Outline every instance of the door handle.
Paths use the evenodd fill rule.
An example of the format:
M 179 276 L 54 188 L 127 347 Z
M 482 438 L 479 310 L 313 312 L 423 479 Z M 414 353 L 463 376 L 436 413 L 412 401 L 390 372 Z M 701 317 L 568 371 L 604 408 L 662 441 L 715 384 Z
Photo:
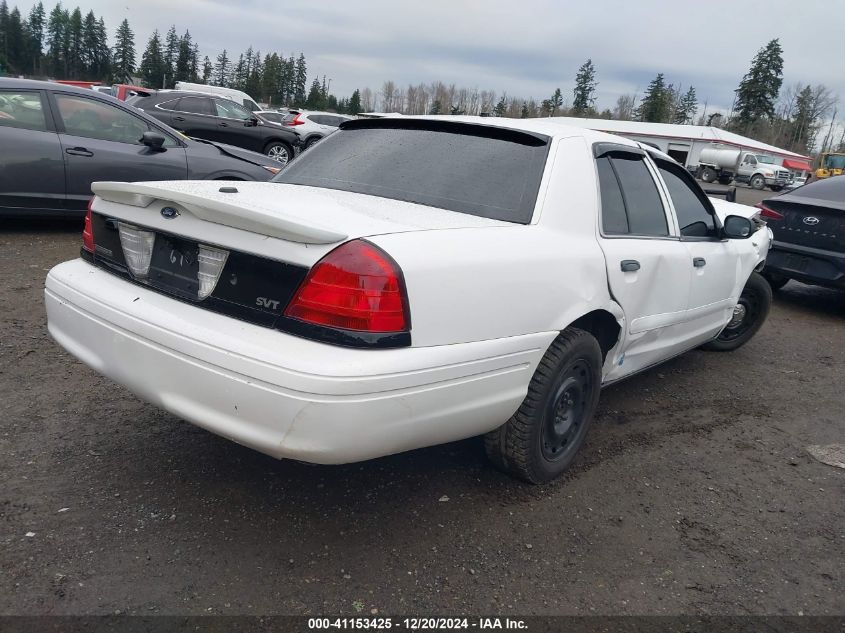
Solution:
M 181 122 L 186 120 L 184 119 L 186 118 L 179 116 L 175 116 L 174 115 L 173 120 Z
M 83 147 L 74 147 L 72 148 L 66 148 L 65 152 L 70 155 L 89 157 L 93 157 L 93 152 L 90 151 Z
M 228 127 L 228 124 L 224 122 L 219 123 L 220 127 Z
M 693 259 L 693 263 L 694 267 L 699 268 L 706 266 L 706 262 L 705 258 L 701 257 L 697 257 Z
M 636 271 L 640 269 L 640 263 L 636 260 L 622 260 L 620 265 L 622 272 L 632 272 Z

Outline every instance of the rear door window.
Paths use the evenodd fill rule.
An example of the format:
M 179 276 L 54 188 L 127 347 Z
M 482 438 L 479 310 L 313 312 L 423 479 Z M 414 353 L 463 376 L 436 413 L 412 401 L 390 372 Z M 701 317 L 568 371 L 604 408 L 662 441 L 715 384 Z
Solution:
M 273 179 L 278 182 L 342 190 L 422 204 L 488 218 L 526 224 L 531 221 L 548 152 L 549 137 L 496 127 L 453 123 L 443 121 L 383 119 L 379 121 L 357 121 L 329 136 L 291 163 Z
M 175 108 L 181 112 L 206 115 L 214 115 L 214 111 L 212 105 L 212 99 L 201 97 L 184 97 L 179 100 L 178 106 Z
M 26 129 L 40 131 L 47 131 L 47 123 L 40 93 L 35 91 L 1 90 L 0 95 L 0 126 Z
M 214 101 L 217 116 L 230 119 L 245 120 L 252 118 L 252 113 L 242 106 L 234 102 L 222 99 L 215 99 Z

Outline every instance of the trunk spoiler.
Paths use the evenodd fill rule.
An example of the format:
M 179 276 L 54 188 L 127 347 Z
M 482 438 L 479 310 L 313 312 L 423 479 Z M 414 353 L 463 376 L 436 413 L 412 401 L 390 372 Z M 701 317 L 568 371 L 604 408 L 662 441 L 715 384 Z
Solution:
M 235 183 L 221 183 L 221 191 L 203 195 L 170 189 L 165 184 L 148 183 L 94 182 L 91 189 L 97 196 L 106 201 L 138 207 L 147 208 L 155 201 L 178 204 L 194 216 L 206 221 L 289 241 L 310 244 L 330 244 L 344 241 L 348 238 L 347 234 L 313 222 L 287 216 L 278 210 L 250 203 L 239 203 Z M 223 191 L 224 187 L 236 189 L 229 192 Z

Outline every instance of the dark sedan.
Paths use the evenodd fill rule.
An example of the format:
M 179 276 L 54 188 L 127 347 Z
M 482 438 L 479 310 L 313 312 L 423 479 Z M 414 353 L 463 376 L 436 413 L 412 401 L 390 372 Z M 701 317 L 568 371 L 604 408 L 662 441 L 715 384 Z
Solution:
M 162 90 L 155 94 L 145 96 L 141 95 L 132 98 L 127 102 L 189 136 L 230 144 L 264 154 L 276 161 L 285 164 L 295 156 L 295 151 L 300 147 L 300 137 L 295 131 L 263 120 L 241 105 L 223 97 L 197 92 Z
M 845 289 L 845 175 L 813 182 L 798 188 L 786 194 L 767 199 L 757 205 L 774 235 L 774 241 L 763 272 L 773 288 L 780 288 L 792 279 L 810 284 Z
M 192 140 L 142 112 L 111 97 L 94 91 L 50 82 L 0 78 L 0 216 L 30 217 L 60 215 L 84 215 L 91 193 L 91 182 L 96 181 L 210 180 L 269 180 L 281 166 L 260 154 L 234 147 Z

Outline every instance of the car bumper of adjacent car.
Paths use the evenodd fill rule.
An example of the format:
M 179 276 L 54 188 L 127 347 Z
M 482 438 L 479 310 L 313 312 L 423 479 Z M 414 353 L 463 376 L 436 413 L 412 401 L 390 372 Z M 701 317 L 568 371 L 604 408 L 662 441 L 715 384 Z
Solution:
M 775 241 L 766 259 L 765 271 L 777 274 L 806 283 L 841 288 L 845 288 L 845 253 L 824 250 L 777 241 Z
M 50 334 L 67 350 L 88 365 L 149 401 L 196 425 L 272 456 L 321 463 L 352 462 L 482 434 L 505 422 L 521 403 L 533 371 L 556 332 L 444 346 L 387 350 L 355 350 L 318 343 L 223 316 L 126 282 L 79 259 L 55 266 L 46 278 L 45 299 Z

